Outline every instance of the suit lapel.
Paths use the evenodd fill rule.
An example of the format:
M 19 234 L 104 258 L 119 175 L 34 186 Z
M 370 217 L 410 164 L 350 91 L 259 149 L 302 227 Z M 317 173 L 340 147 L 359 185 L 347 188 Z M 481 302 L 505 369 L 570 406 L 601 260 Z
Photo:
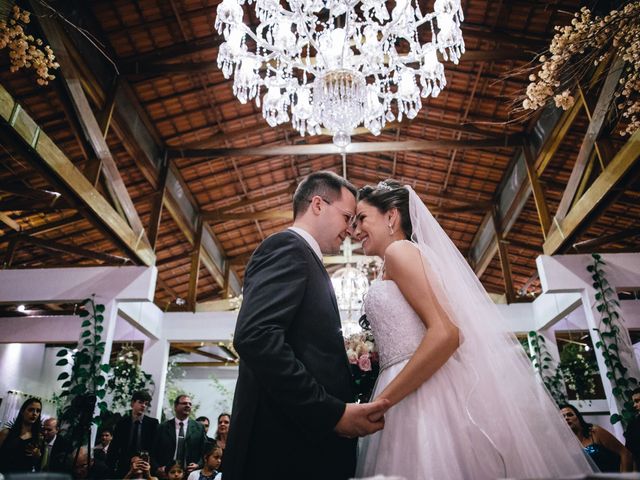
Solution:
M 311 254 L 315 261 L 318 267 L 321 271 L 326 281 L 328 291 L 333 305 L 336 313 L 340 320 L 340 315 L 336 297 L 335 298 L 335 293 L 329 276 L 324 265 L 313 249 L 304 238 L 294 231 L 292 230 L 287 230 L 296 236 L 305 246 Z

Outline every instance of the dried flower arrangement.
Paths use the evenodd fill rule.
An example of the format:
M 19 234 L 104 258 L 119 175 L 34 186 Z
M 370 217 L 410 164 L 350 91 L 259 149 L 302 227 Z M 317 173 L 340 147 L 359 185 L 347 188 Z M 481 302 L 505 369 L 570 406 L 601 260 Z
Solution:
M 594 16 L 590 10 L 585 7 L 575 14 L 570 25 L 554 28 L 557 32 L 554 36 L 548 51 L 537 59 L 543 64 L 537 74 L 530 74 L 525 100 L 522 105 L 525 110 L 536 110 L 545 105 L 552 97 L 557 107 L 567 110 L 574 104 L 573 89 L 592 72 L 592 67 L 608 61 L 610 69 L 613 64 L 613 57 L 621 58 L 624 62 L 618 89 L 615 94 L 618 109 L 624 120 L 621 135 L 630 135 L 640 128 L 640 20 L 640 1 L 633 1 L 603 17 Z
M 55 56 L 50 46 L 44 45 L 42 40 L 31 35 L 25 34 L 25 27 L 30 21 L 30 13 L 14 4 L 7 19 L 0 19 L 0 50 L 8 47 L 11 64 L 10 71 L 15 72 L 22 68 L 31 68 L 36 71 L 38 77 L 36 82 L 40 85 L 46 85 L 56 77 L 49 72 L 60 67 L 55 60 Z

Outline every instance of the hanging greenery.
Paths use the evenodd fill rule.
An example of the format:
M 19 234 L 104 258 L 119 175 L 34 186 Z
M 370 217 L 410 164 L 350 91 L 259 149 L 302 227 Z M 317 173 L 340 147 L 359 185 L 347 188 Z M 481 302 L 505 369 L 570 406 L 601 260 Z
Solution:
M 74 447 L 78 447 L 89 443 L 91 423 L 100 424 L 100 415 L 94 416 L 94 410 L 97 405 L 101 413 L 108 411 L 108 406 L 104 399 L 106 395 L 106 376 L 110 369 L 109 365 L 100 363 L 105 350 L 105 343 L 102 338 L 105 305 L 95 303 L 94 296 L 81 302 L 78 314 L 82 319 L 79 341 L 76 350 L 61 349 L 56 355 L 61 358 L 56 362 L 57 367 L 72 364 L 71 373 L 63 372 L 58 376 L 58 380 L 62 382 L 60 395 L 63 405 L 59 414 L 62 426 L 66 431 L 69 438 L 73 439 Z
M 593 329 L 600 335 L 600 341 L 596 342 L 595 347 L 601 350 L 607 370 L 606 376 L 612 383 L 612 392 L 621 407 L 619 414 L 611 415 L 610 420 L 612 424 L 620 422 L 626 427 L 627 423 L 636 416 L 631 397 L 631 392 L 638 384 L 638 380 L 628 374 L 628 369 L 623 365 L 620 356 L 621 329 L 619 325 L 621 318 L 618 310 L 620 306 L 616 293 L 607 280 L 603 268 L 606 264 L 600 254 L 592 254 L 593 264 L 588 266 L 587 270 L 592 274 L 592 285 L 596 292 L 595 297 L 597 310 L 601 315 L 600 323 L 602 327 Z
M 528 335 L 530 343 L 533 349 L 533 354 L 532 358 L 534 367 L 540 376 L 545 386 L 557 404 L 566 403 L 567 400 L 563 381 L 561 369 L 554 365 L 553 360 L 546 346 L 546 339 L 535 331 L 530 331 Z
M 107 389 L 108 393 L 111 397 L 111 410 L 115 413 L 125 414 L 130 408 L 131 398 L 134 392 L 144 390 L 148 392 L 152 395 L 155 385 L 150 374 L 143 371 L 140 366 L 140 352 L 133 346 L 124 346 L 120 352 L 112 369 L 107 382 Z
M 566 387 L 575 393 L 578 400 L 592 399 L 596 391 L 596 384 L 594 376 L 598 374 L 597 364 L 594 358 L 586 354 L 583 346 L 573 343 L 564 346 L 560 354 L 560 368 Z

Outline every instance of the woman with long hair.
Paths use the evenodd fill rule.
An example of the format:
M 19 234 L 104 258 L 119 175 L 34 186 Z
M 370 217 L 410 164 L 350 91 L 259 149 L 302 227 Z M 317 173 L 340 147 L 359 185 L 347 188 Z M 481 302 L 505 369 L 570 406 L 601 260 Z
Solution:
M 585 474 L 592 470 L 573 434 L 561 417 L 552 399 L 537 379 L 524 352 L 467 262 L 412 188 L 386 179 L 375 187 L 368 186 L 360 190 L 353 234 L 361 243 L 366 255 L 376 255 L 384 259 L 380 277 L 372 283 L 365 299 L 365 313 L 377 343 L 381 370 L 372 398 L 387 400 L 391 406 L 385 414 L 385 428 L 361 440 L 357 477 L 380 475 L 399 476 L 411 479 L 444 479 L 547 478 Z
M 0 472 L 30 472 L 39 470 L 41 457 L 41 420 L 42 402 L 36 398 L 29 398 L 22 405 L 15 420 L 10 428 L 6 428 L 0 431 Z
M 601 472 L 628 472 L 633 471 L 633 458 L 631 452 L 609 432 L 600 426 L 591 424 L 585 421 L 583 416 L 577 408 L 570 404 L 562 404 L 559 408 L 563 417 L 582 445 L 585 451 L 599 468 Z

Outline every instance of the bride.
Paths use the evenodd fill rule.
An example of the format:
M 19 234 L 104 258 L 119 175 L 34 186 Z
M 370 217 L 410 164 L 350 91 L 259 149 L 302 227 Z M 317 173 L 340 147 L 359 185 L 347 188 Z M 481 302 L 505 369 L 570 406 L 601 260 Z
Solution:
M 497 309 L 465 260 L 411 187 L 387 179 L 376 187 L 365 186 L 360 192 L 354 233 L 367 255 L 378 255 L 384 259 L 381 277 L 372 284 L 365 300 L 366 321 L 371 325 L 379 350 L 381 369 L 373 397 L 387 399 L 391 406 L 385 416 L 385 429 L 361 440 L 356 476 L 395 475 L 411 480 L 434 479 L 484 479 L 504 477 L 552 477 L 584 474 L 592 470 L 573 434 L 560 415 L 557 408 L 536 376 L 520 345 L 507 328 Z

